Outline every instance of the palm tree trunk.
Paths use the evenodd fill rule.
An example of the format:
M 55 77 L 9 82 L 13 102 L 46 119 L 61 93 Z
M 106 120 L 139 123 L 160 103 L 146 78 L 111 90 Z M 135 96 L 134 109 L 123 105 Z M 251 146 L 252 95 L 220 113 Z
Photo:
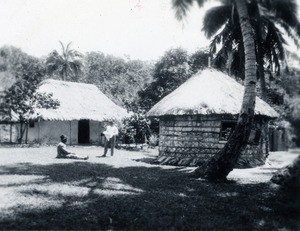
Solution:
M 226 179 L 227 175 L 232 171 L 235 164 L 242 151 L 244 150 L 247 144 L 250 133 L 254 115 L 256 92 L 256 62 L 254 38 L 253 30 L 252 30 L 246 5 L 246 0 L 234 0 L 238 11 L 243 40 L 245 55 L 245 78 L 244 82 L 245 88 L 241 109 L 235 130 L 233 132 L 224 148 L 216 155 L 210 159 L 207 163 L 196 169 L 195 173 L 197 177 L 201 177 L 210 180 L 222 180 Z
M 263 59 L 261 50 L 261 46 L 258 45 L 257 50 L 258 50 L 257 53 L 258 69 L 260 84 L 261 93 L 261 97 L 264 101 L 265 100 L 267 99 L 266 88 L 265 73 L 264 75 Z
M 265 101 L 267 97 L 266 92 L 266 84 L 264 70 L 264 65 L 262 44 L 261 29 L 262 25 L 261 24 L 261 18 L 258 7 L 258 3 L 256 1 L 256 8 L 257 6 L 256 12 L 256 16 L 257 22 L 255 23 L 256 29 L 256 34 L 255 32 L 257 44 L 257 55 L 258 71 L 260 83 L 261 97 Z

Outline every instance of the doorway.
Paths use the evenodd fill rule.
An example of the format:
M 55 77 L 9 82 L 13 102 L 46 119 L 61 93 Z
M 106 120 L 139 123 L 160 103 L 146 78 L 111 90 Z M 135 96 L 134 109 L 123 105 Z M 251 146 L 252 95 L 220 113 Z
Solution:
M 86 144 L 90 143 L 90 131 L 89 120 L 79 120 L 78 125 L 78 143 L 81 144 Z

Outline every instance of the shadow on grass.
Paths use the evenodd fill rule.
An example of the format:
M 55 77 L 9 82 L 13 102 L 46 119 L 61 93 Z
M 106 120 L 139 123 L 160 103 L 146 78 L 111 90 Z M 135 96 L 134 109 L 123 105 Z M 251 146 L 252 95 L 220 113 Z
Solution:
M 103 164 L 95 164 L 87 162 L 73 162 L 60 164 L 43 165 L 23 164 L 7 166 L 1 166 L 0 180 L 4 176 L 16 177 L 21 176 L 39 176 L 39 178 L 15 184 L 9 182 L 1 184 L 1 188 L 12 188 L 20 193 L 25 198 L 42 199 L 41 206 L 37 207 L 20 204 L 12 208 L 15 216 L 0 216 L 0 226 L 2 230 L 15 229 L 70 229 L 83 230 L 98 229 L 167 230 L 249 230 L 266 229 L 272 230 L 285 227 L 296 230 L 297 219 L 284 212 L 276 212 L 281 209 L 280 204 L 274 200 L 275 196 L 274 191 L 268 184 L 251 184 L 243 185 L 232 183 L 210 183 L 192 178 L 187 174 L 177 169 L 164 169 L 156 167 L 136 167 L 116 168 Z M 49 201 L 57 201 L 56 206 L 43 206 Z

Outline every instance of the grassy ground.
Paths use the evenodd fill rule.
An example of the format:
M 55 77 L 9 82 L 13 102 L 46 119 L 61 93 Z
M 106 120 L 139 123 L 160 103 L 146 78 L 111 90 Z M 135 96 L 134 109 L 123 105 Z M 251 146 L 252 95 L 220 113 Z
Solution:
M 99 157 L 103 152 L 103 148 L 78 146 L 70 148 L 77 153 L 90 154 L 90 159 L 86 161 L 55 159 L 55 147 L 27 148 L 16 148 L 0 147 L 0 229 L 32 229 L 39 230 L 43 229 L 110 230 L 280 230 L 299 230 L 299 211 L 284 198 L 277 197 L 276 188 L 268 183 L 273 172 L 283 165 L 292 161 L 299 152 L 291 153 L 272 153 L 268 163 L 264 166 L 256 169 L 234 170 L 229 177 L 232 181 L 228 183 L 210 183 L 190 177 L 191 168 L 183 168 L 167 166 L 159 166 L 147 164 L 147 160 L 155 158 L 157 150 L 134 152 L 116 150 L 115 156 L 104 158 Z

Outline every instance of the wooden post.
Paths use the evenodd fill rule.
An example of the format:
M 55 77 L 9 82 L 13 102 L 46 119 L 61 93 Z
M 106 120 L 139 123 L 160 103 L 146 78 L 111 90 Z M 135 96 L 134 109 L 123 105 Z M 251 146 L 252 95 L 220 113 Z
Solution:
M 10 121 L 10 143 L 12 143 L 12 123 Z
M 25 129 L 26 129 L 25 138 L 25 144 L 29 143 L 28 142 L 28 131 L 29 125 L 27 122 Z
M 70 127 L 70 136 L 69 134 L 70 140 L 70 146 L 72 144 L 72 140 L 70 139 L 72 139 L 71 134 L 72 130 L 71 121 L 69 121 Z
M 40 144 L 40 126 L 39 122 L 40 122 L 38 118 L 37 122 L 38 128 L 38 144 Z

